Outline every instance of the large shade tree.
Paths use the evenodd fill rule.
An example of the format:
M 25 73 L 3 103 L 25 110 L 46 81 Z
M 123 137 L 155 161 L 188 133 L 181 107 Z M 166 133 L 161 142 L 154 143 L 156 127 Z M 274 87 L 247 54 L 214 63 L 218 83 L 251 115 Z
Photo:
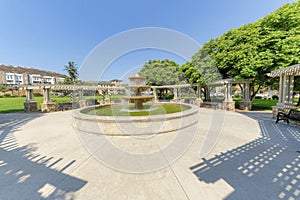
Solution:
M 254 83 L 252 87 L 253 91 L 252 98 L 254 97 L 258 89 L 262 86 L 273 85 L 272 80 L 266 75 L 272 70 L 300 63 L 300 17 L 299 13 L 300 7 L 300 1 L 297 2 L 286 4 L 277 10 L 256 22 L 244 25 L 239 28 L 231 30 L 218 38 L 211 40 L 202 47 L 193 57 L 191 63 L 201 68 L 203 65 L 199 64 L 209 56 L 218 68 L 223 77 L 224 78 L 247 79 L 252 79 Z M 202 53 L 203 49 L 207 51 L 208 55 L 204 57 Z
M 140 76 L 142 76 L 146 77 L 147 85 L 155 86 L 172 85 L 187 83 L 183 75 L 179 70 L 179 66 L 176 62 L 169 60 L 165 59 L 167 60 L 151 60 L 144 64 L 142 68 L 139 73 Z M 169 92 L 173 93 L 173 91 L 166 88 L 164 89 L 159 89 L 159 93 L 158 94 L 160 98 L 165 98 L 170 94 Z
M 169 60 L 151 60 L 146 63 L 143 66 L 139 73 L 140 76 L 143 76 L 147 78 L 147 85 L 154 85 L 158 86 L 165 85 L 172 85 L 186 83 L 184 78 L 182 74 L 178 70 L 179 66 L 176 62 Z

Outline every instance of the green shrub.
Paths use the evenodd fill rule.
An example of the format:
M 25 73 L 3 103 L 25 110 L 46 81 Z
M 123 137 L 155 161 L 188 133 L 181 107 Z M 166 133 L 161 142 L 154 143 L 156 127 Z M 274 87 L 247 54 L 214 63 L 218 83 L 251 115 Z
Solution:
M 240 94 L 236 94 L 235 93 L 234 98 L 242 98 L 242 95 Z
M 34 97 L 42 97 L 43 95 L 39 93 L 34 93 L 34 95 L 33 93 Z
M 278 100 L 280 98 L 276 95 L 273 95 L 272 98 L 274 100 Z
M 170 94 L 166 94 L 164 97 L 164 99 L 170 100 L 174 98 L 174 95 Z
M 11 95 L 9 94 L 4 94 L 3 97 L 11 97 Z
M 255 99 L 262 99 L 262 97 L 260 96 L 255 96 Z

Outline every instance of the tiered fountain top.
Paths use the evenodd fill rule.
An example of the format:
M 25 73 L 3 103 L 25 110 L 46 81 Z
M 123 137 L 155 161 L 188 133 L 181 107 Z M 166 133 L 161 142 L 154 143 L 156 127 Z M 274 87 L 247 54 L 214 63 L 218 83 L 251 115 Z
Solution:
M 146 85 L 146 77 L 139 76 L 137 73 L 135 76 L 131 77 L 128 78 L 130 82 L 130 85 L 133 86 L 133 85 L 144 86 Z
M 130 85 L 125 87 L 130 91 L 131 95 L 130 96 L 126 96 L 122 98 L 125 100 L 129 100 L 130 103 L 134 103 L 135 105 L 135 109 L 143 109 L 143 103 L 148 101 L 154 98 L 154 96 L 142 96 L 142 92 L 143 92 L 150 88 L 150 86 L 146 86 L 146 77 L 142 77 L 137 74 L 138 75 L 132 76 L 134 77 L 129 77 Z

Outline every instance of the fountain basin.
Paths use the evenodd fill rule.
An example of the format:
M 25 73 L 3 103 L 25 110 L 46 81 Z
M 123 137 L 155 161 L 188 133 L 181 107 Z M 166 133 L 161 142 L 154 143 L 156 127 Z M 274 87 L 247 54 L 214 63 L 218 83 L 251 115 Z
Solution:
M 73 125 L 75 129 L 85 132 L 95 134 L 116 136 L 117 135 L 121 136 L 136 135 L 147 135 L 160 134 L 180 130 L 184 128 L 188 127 L 198 122 L 198 113 L 199 109 L 197 106 L 188 104 L 176 104 L 178 105 L 183 105 L 188 107 L 188 109 L 184 111 L 175 113 L 158 115 L 138 116 L 99 116 L 84 114 L 87 110 L 94 108 L 93 106 L 80 109 L 74 110 L 73 115 L 74 120 Z M 174 104 L 176 103 L 167 103 L 170 104 Z M 102 106 L 108 106 L 106 105 L 99 105 Z

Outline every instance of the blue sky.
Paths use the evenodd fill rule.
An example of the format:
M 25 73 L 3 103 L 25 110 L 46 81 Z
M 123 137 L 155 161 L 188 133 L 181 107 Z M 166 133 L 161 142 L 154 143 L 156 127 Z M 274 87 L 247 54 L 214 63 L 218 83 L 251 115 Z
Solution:
M 108 1 L 74 0 L 53 0 L 49 1 L 27 0 L 0 0 L 0 63 L 13 65 L 33 67 L 63 73 L 63 66 L 70 60 L 75 61 L 79 67 L 86 57 L 97 45 L 115 34 L 131 29 L 145 27 L 161 27 L 175 30 L 184 33 L 197 41 L 200 45 L 222 34 L 231 29 L 257 20 L 278 8 L 282 5 L 294 1 L 288 0 L 218 0 L 203 1 L 191 0 L 180 1 L 172 0 L 153 0 L 149 1 L 137 0 L 112 0 Z M 175 55 L 164 52 L 149 51 L 128 55 L 127 59 L 121 59 L 117 61 L 117 65 L 107 72 L 101 79 L 107 79 L 119 78 L 132 69 L 150 59 L 173 59 L 181 64 L 185 61 Z

